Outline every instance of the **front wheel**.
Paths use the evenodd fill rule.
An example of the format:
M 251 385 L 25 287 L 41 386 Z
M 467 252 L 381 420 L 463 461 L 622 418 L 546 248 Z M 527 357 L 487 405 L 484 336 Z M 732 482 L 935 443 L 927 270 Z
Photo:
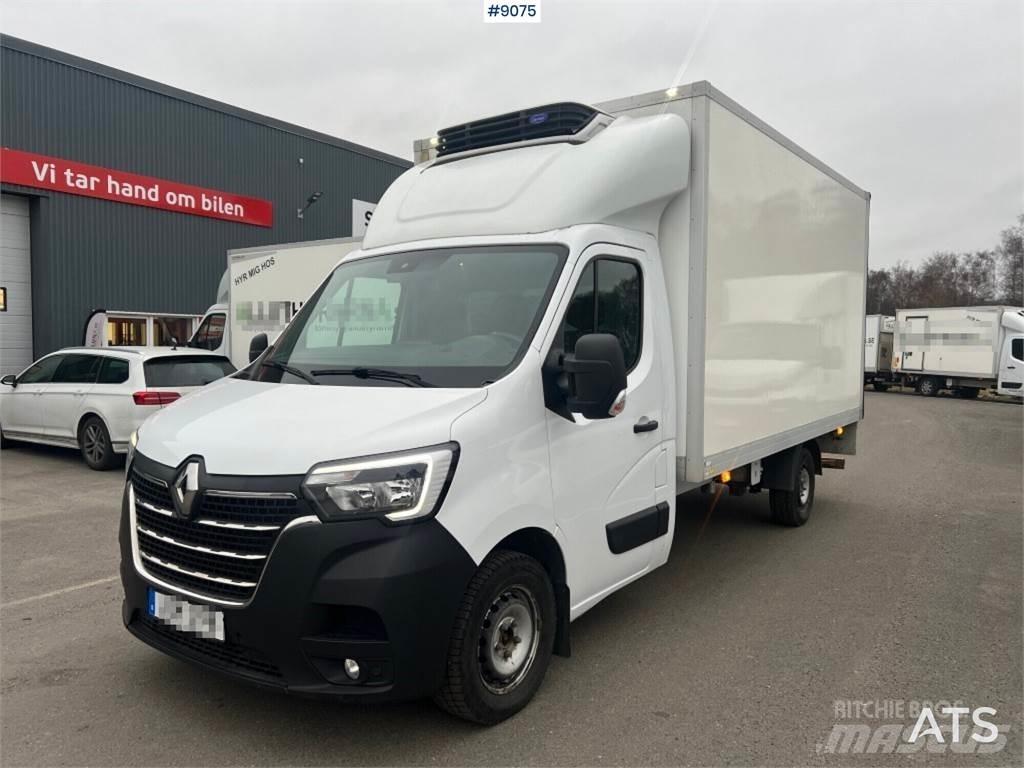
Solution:
M 799 456 L 794 468 L 792 490 L 771 489 L 769 498 L 772 521 L 783 525 L 795 527 L 804 525 L 808 520 L 813 506 L 815 486 L 815 465 L 813 456 L 807 448 L 801 448 Z
M 450 713 L 467 720 L 483 724 L 495 724 L 515 714 L 527 704 L 541 685 L 552 655 L 556 623 L 554 591 L 546 571 L 535 559 L 518 552 L 498 550 L 487 557 L 467 587 L 451 634 L 443 687 L 435 697 L 436 703 Z

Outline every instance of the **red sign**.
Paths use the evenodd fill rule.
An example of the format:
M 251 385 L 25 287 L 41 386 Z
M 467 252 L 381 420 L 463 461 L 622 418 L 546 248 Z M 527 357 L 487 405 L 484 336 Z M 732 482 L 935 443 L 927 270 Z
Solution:
M 0 181 L 8 183 L 170 211 L 271 228 L 273 222 L 273 208 L 269 201 L 71 161 L 4 148 L 0 152 Z

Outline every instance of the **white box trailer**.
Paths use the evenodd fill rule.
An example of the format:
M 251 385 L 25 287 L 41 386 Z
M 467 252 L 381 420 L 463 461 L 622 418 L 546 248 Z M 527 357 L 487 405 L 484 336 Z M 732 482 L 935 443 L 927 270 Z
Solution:
M 400 699 L 431 696 L 460 717 L 491 724 L 515 714 L 538 689 L 552 653 L 568 655 L 570 623 L 623 586 L 662 566 L 670 556 L 678 493 L 723 483 L 736 492 L 767 491 L 773 520 L 795 528 L 809 521 L 817 476 L 853 452 L 861 413 L 869 195 L 705 82 L 600 105 L 554 104 L 455 125 L 419 146 L 435 156 L 408 170 L 383 194 L 360 249 L 341 261 L 270 348 L 245 371 L 177 404 L 140 430 L 122 517 L 126 617 L 145 613 L 147 585 L 211 608 L 231 639 L 268 657 L 283 671 L 278 684 L 311 694 Z M 204 546 L 204 582 L 184 580 L 145 533 L 154 500 L 148 476 L 189 490 L 190 467 L 206 495 L 220 491 L 263 510 L 269 495 L 297 500 L 299 517 L 251 546 L 267 560 L 249 564 L 244 578 L 209 526 L 189 529 L 190 541 Z M 302 635 L 328 605 L 360 617 L 355 628 L 333 623 L 328 658 L 311 658 Z M 282 629 L 271 639 L 261 629 L 270 623 Z
M 1018 307 L 995 306 L 897 309 L 893 368 L 899 381 L 906 386 L 914 387 L 922 395 L 933 396 L 944 388 L 964 397 L 975 397 L 980 390 L 992 388 L 1003 394 L 1020 396 L 1024 359 L 1024 310 Z
M 885 391 L 892 384 L 892 365 L 895 324 L 895 316 L 873 314 L 865 316 L 864 361 L 864 383 L 873 385 L 877 391 Z
M 361 238 L 338 238 L 228 250 L 227 267 L 218 290 L 218 302 L 208 309 L 190 342 L 191 346 L 217 350 L 228 356 L 236 367 L 244 369 L 250 362 L 250 344 L 258 334 L 265 333 L 272 343 L 303 304 L 338 262 L 361 245 Z

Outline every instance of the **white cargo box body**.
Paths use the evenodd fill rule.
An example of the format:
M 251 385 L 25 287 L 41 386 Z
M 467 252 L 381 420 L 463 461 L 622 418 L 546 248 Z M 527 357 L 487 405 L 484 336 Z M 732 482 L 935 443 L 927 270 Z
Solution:
M 898 310 L 894 360 L 894 368 L 905 373 L 926 374 L 972 378 L 996 378 L 1004 332 L 1002 321 L 1004 313 L 1019 311 L 1015 308 L 988 306 L 984 307 L 957 307 Z
M 667 206 L 658 235 L 667 280 L 677 371 L 678 474 L 689 482 L 698 482 L 858 420 L 862 417 L 864 324 L 868 244 L 869 194 L 801 149 L 705 81 L 676 89 L 595 105 L 606 113 L 635 117 L 670 112 L 683 116 L 691 130 L 691 170 L 688 188 Z
M 892 365 L 895 322 L 895 316 L 873 315 L 867 315 L 865 319 L 865 349 L 864 372 L 869 373 L 890 372 Z
M 666 279 L 674 352 L 676 466 L 679 490 L 860 420 L 862 413 L 869 195 L 704 81 L 688 85 L 593 105 L 616 120 L 584 141 L 515 148 L 432 166 L 437 138 L 414 143 L 416 162 L 428 162 L 398 179 L 382 200 L 364 245 L 368 248 L 444 236 L 489 236 L 546 235 L 558 240 L 562 228 L 603 223 L 656 236 Z M 682 117 L 684 127 L 666 123 L 666 116 Z
M 305 301 L 342 259 L 360 246 L 360 238 L 333 239 L 230 250 L 228 256 L 230 344 L 229 357 L 236 361 L 248 360 L 249 346 L 254 336 L 262 332 L 267 333 L 272 343 Z

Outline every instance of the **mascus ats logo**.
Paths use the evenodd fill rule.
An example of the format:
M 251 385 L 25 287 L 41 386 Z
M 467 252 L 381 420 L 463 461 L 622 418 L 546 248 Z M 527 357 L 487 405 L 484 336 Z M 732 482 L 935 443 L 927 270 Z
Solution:
M 1001 752 L 1006 746 L 1010 725 L 1000 724 L 997 709 L 987 706 L 972 706 L 961 701 L 881 699 L 877 700 L 835 700 L 834 706 L 835 723 L 825 739 L 816 745 L 817 754 L 869 755 L 925 753 L 929 754 L 982 755 Z

